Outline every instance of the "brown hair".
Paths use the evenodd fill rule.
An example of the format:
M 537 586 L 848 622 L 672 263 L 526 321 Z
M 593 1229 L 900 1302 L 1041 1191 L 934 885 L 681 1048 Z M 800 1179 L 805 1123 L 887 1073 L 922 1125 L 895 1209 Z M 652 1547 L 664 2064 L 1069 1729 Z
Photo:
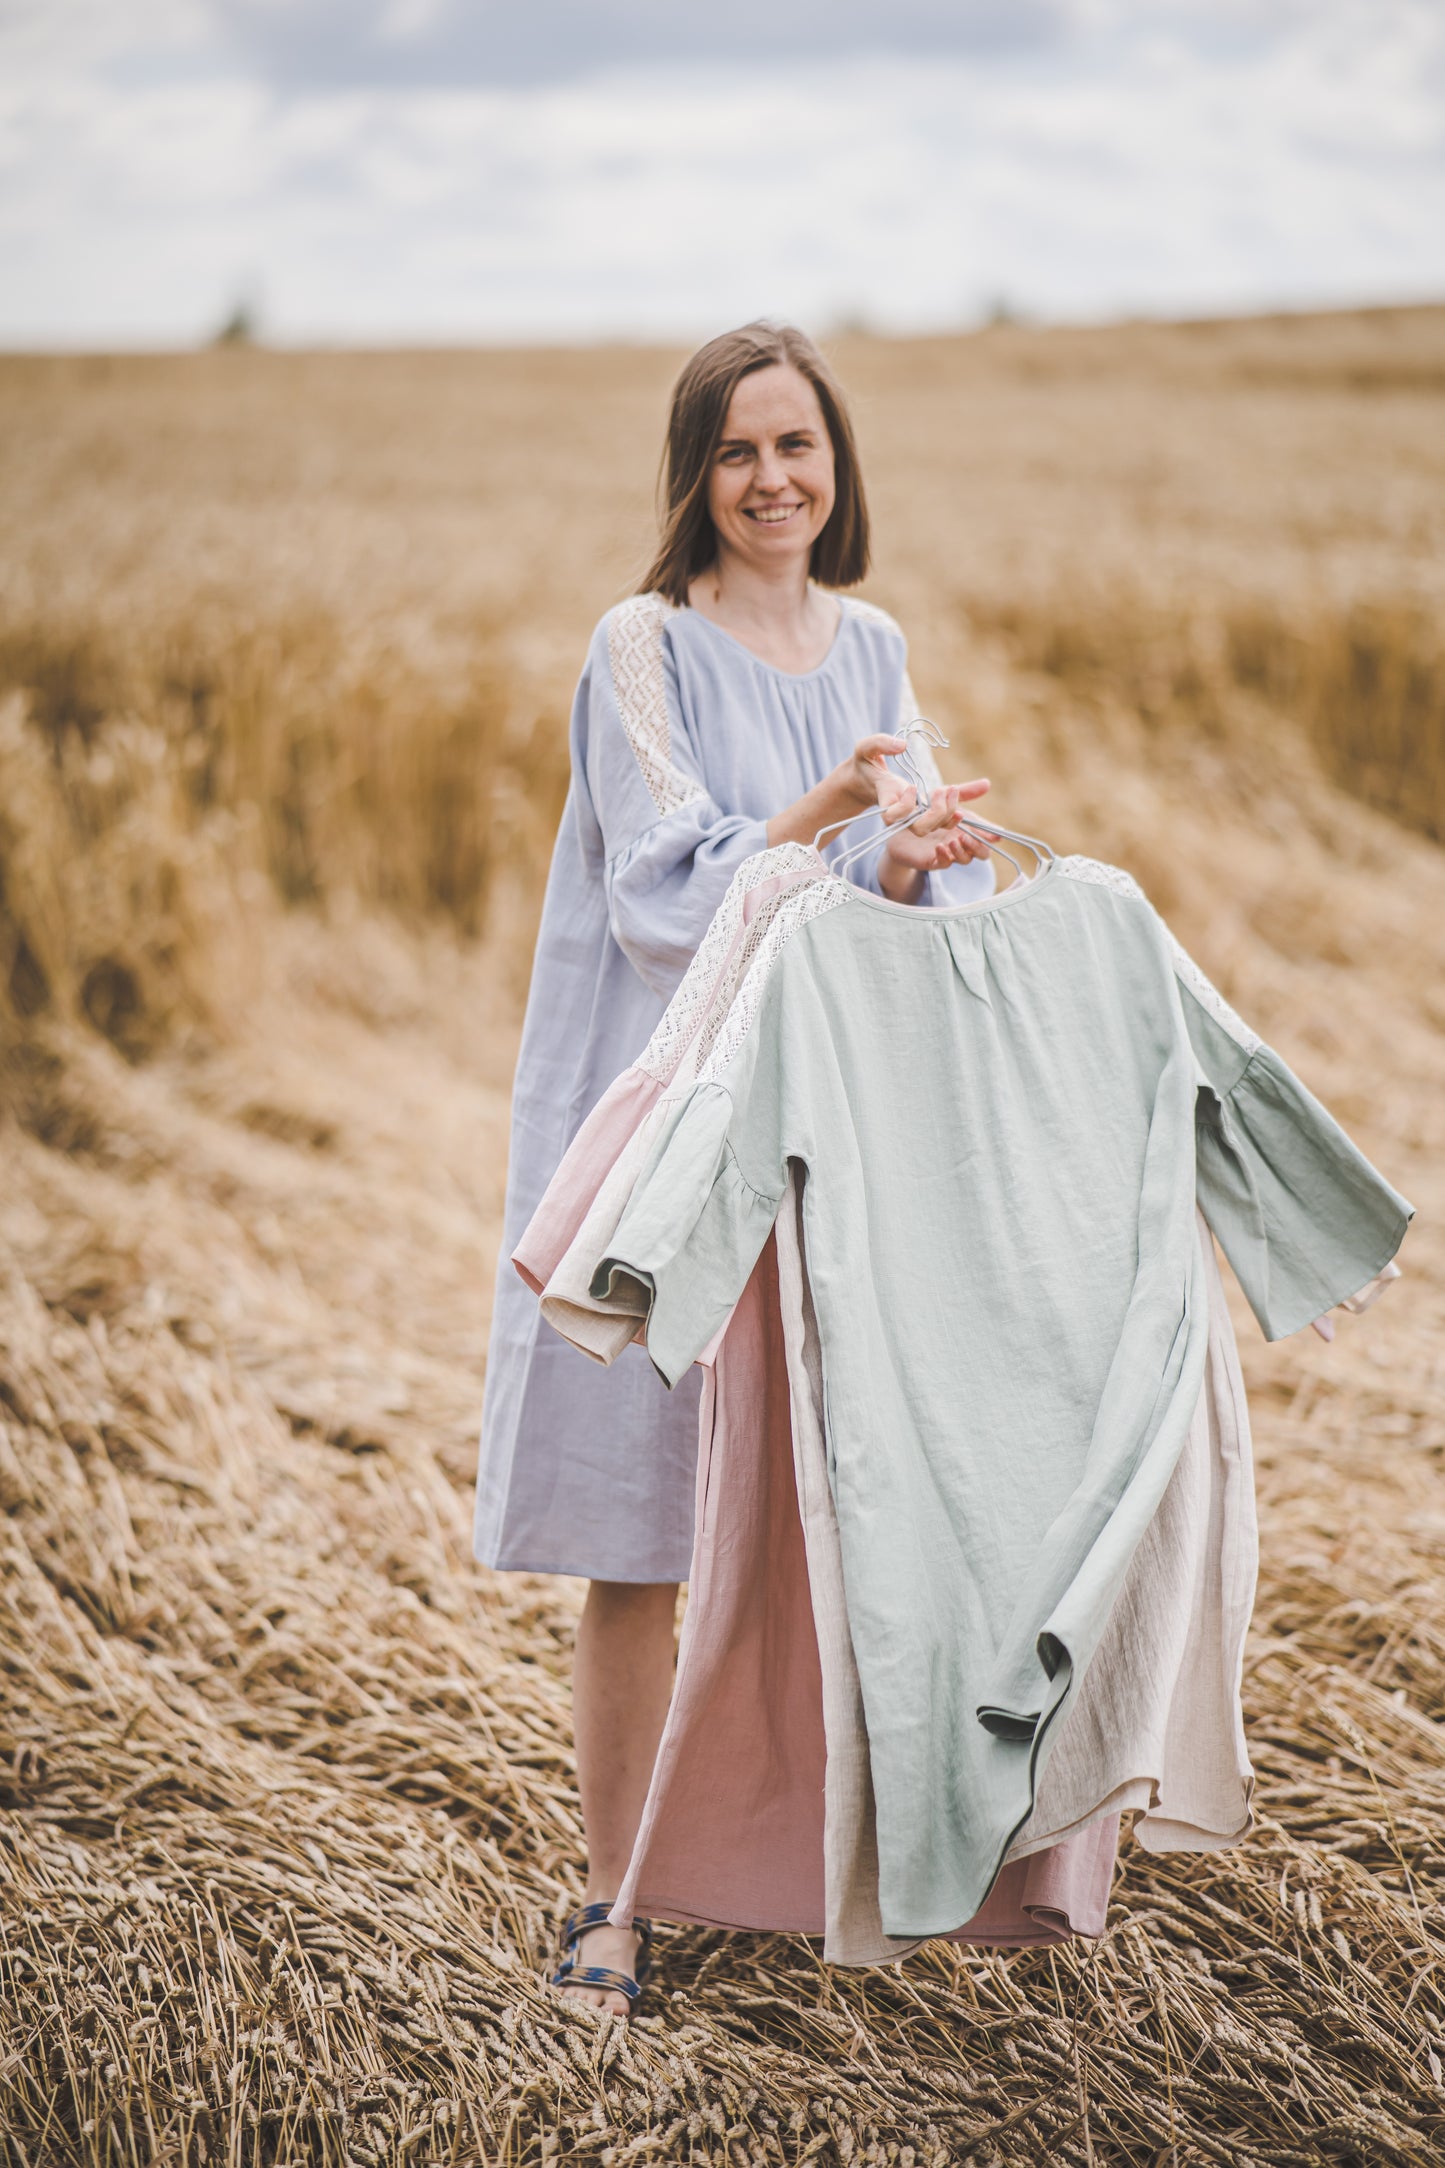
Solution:
M 869 520 L 851 422 L 842 392 L 815 343 L 796 327 L 756 321 L 711 340 L 690 358 L 673 388 L 661 479 L 662 529 L 658 550 L 639 591 L 660 593 L 679 606 L 687 603 L 689 583 L 716 560 L 717 540 L 708 509 L 709 477 L 735 387 L 746 376 L 773 365 L 791 365 L 813 385 L 831 440 L 835 466 L 835 504 L 812 548 L 809 573 L 822 584 L 834 587 L 853 586 L 865 576 L 869 566 Z

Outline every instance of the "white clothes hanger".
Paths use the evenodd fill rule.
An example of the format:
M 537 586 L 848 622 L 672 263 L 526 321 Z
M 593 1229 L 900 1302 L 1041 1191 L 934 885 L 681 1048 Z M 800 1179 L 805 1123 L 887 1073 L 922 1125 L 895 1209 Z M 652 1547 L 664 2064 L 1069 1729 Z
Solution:
M 931 721 L 919 717 L 900 727 L 894 734 L 904 741 L 902 752 L 884 757 L 897 763 L 902 779 L 913 786 L 916 800 L 915 811 L 903 825 L 911 825 L 928 807 L 930 796 L 929 782 L 912 749 L 912 738 L 917 737 L 934 747 L 946 747 L 948 741 Z M 873 805 L 852 816 L 824 825 L 814 836 L 813 849 L 819 851 L 824 837 L 880 812 L 878 805 Z M 879 838 L 870 835 L 859 849 L 868 847 Z
M 905 741 L 902 753 L 885 757 L 896 763 L 903 780 L 911 784 L 915 793 L 915 810 L 904 822 L 887 823 L 881 832 L 870 833 L 836 856 L 828 869 L 839 876 L 898 826 L 911 827 L 930 808 L 931 786 L 911 746 L 915 737 L 934 747 L 945 748 L 949 741 L 930 720 L 920 717 L 900 726 L 895 734 Z M 1027 878 L 1018 859 L 998 842 L 1001 837 L 1024 846 L 1035 859 L 1035 876 L 1057 855 L 1047 843 L 992 821 L 984 822 L 960 813 L 959 824 L 989 841 L 991 848 L 1011 864 L 1020 880 Z M 822 838 L 882 812 L 876 805 L 819 829 L 813 840 L 813 849 L 820 852 Z

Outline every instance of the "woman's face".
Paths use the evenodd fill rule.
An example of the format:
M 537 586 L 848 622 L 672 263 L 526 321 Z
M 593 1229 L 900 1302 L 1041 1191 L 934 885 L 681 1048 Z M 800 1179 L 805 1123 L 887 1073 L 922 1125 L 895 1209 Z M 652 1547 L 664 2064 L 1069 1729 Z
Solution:
M 835 503 L 834 450 L 813 384 L 792 366 L 778 363 L 744 376 L 733 393 L 709 480 L 709 510 L 721 548 L 760 568 L 806 560 Z

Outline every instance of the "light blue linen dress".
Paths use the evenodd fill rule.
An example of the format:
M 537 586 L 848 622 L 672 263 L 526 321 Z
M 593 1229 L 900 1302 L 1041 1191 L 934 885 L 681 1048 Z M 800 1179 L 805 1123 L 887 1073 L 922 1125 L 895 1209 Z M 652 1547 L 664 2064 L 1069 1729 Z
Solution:
M 644 1049 L 742 860 L 766 846 L 766 820 L 820 782 L 866 734 L 888 731 L 916 713 L 900 628 L 882 610 L 848 597 L 828 656 L 807 674 L 776 670 L 700 614 L 646 594 L 617 605 L 596 628 L 571 719 L 571 781 L 548 880 L 514 1090 L 507 1196 L 486 1379 L 475 1526 L 476 1555 L 489 1566 L 646 1583 L 686 1579 L 691 1559 L 699 1377 L 690 1376 L 670 1395 L 639 1348 L 602 1370 L 542 1323 L 536 1300 L 513 1271 L 509 1258 L 573 1135 L 604 1090 Z M 993 866 L 986 860 L 929 878 L 925 903 L 964 902 L 993 890 Z M 853 869 L 854 880 L 876 890 L 876 854 Z

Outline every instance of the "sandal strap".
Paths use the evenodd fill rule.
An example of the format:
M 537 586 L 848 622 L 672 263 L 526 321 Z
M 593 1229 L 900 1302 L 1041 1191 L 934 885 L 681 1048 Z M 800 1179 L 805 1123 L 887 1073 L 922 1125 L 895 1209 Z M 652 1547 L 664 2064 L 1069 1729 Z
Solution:
M 561 1940 L 564 1949 L 569 1949 L 585 1934 L 595 1928 L 607 1924 L 612 1905 L 605 1900 L 577 1908 L 564 1922 L 561 1931 Z
M 594 1928 L 608 1924 L 612 1905 L 604 1901 L 577 1908 L 564 1922 L 561 1935 L 563 1959 L 549 1981 L 552 1986 L 582 1985 L 621 1992 L 631 2005 L 636 2003 L 650 1972 L 654 1933 L 653 1921 L 635 1916 L 630 1926 L 638 1941 L 634 1975 L 598 1966 L 578 1967 L 576 1951 L 580 1939 Z
M 551 1984 L 555 1986 L 585 1986 L 623 1993 L 630 2004 L 635 2003 L 642 1993 L 642 1984 L 630 1975 L 607 1968 L 597 1967 L 577 1968 L 568 1964 L 553 1975 Z
M 609 1924 L 613 1904 L 606 1900 L 577 1908 L 563 1923 L 560 1939 L 564 1950 L 569 1950 L 587 1933 L 598 1927 Z M 639 1939 L 639 1958 L 643 1963 L 649 1959 L 654 1937 L 654 1923 L 649 1919 L 635 1915 L 629 1926 Z

